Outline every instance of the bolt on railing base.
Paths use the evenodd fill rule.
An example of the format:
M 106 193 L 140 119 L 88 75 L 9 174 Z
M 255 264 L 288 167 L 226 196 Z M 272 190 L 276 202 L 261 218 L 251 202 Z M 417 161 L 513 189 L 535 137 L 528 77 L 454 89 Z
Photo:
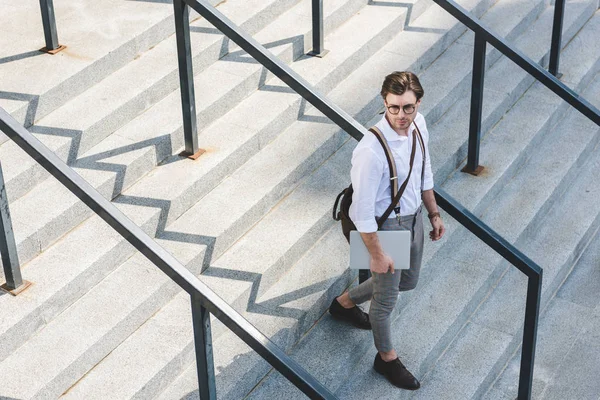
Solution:
M 193 160 L 197 160 L 200 156 L 206 152 L 206 150 L 202 149 L 198 149 L 198 151 L 193 154 L 188 153 L 190 152 L 184 151 L 180 153 L 179 152 L 179 156 L 187 158 Z
M 65 45 L 59 45 L 58 48 L 50 50 L 47 49 L 47 47 L 44 47 L 38 50 L 41 52 L 43 52 L 52 55 L 54 55 L 63 50 L 68 46 Z
M 467 173 L 473 175 L 473 176 L 477 176 L 481 174 L 485 167 L 480 165 L 476 167 L 475 170 L 470 169 L 468 166 L 465 166 L 465 167 L 461 169 L 461 172 Z
M 6 283 L 0 286 L 0 290 L 1 290 L 12 295 L 12 296 L 16 296 L 23 292 L 25 290 L 29 288 L 32 284 L 30 281 L 24 280 L 23 280 L 22 284 L 18 287 L 14 289 L 10 288 Z
M 329 50 L 322 50 L 322 51 L 318 53 L 313 50 L 312 50 L 306 54 L 309 56 L 315 57 L 322 58 L 329 53 Z

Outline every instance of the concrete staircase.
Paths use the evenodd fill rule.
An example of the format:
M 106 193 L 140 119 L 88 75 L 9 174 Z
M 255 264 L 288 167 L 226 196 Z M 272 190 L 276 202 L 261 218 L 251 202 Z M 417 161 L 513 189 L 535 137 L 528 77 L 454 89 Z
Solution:
M 374 352 L 370 333 L 352 331 L 323 315 L 331 300 L 357 278 L 347 270 L 347 246 L 330 214 L 334 197 L 349 181 L 349 159 L 356 142 L 196 15 L 191 18 L 200 147 L 209 150 L 197 162 L 177 157 L 183 142 L 171 5 L 163 1 L 57 5 L 59 36 L 69 48 L 52 59 L 17 53 L 43 36 L 34 29 L 11 37 L 11 55 L 0 60 L 0 75 L 15 78 L 0 84 L 0 104 L 164 247 L 341 398 L 405 396 L 371 372 Z M 426 92 L 421 110 L 427 121 L 436 182 L 544 267 L 544 300 L 551 316 L 556 292 L 598 230 L 600 218 L 593 200 L 598 188 L 592 177 L 599 130 L 491 48 L 488 52 L 481 157 L 487 173 L 477 178 L 456 172 L 465 158 L 473 39 L 461 24 L 429 0 L 399 3 L 335 0 L 325 2 L 326 47 L 331 52 L 323 59 L 303 56 L 310 48 L 310 2 L 228 0 L 217 7 L 366 127 L 378 119 L 380 82 L 389 71 L 409 69 L 418 72 Z M 35 284 L 18 297 L 0 296 L 0 398 L 183 398 L 197 391 L 189 297 L 9 141 L 0 145 L 0 151 L 24 276 Z M 394 323 L 402 359 L 425 383 L 414 396 L 426 398 L 473 398 L 513 395 L 524 300 L 523 279 L 455 222 L 447 218 L 448 234 L 440 244 L 427 246 L 419 289 L 401 297 Z M 215 320 L 213 334 L 219 398 L 302 398 L 302 394 L 271 370 L 270 366 Z M 598 0 L 567 2 L 561 66 L 564 81 L 597 105 L 600 100 L 600 57 Z M 543 1 L 505 0 L 467 0 L 459 2 L 536 61 L 547 63 L 553 8 Z M 28 20 L 35 3 L 10 8 L 11 15 Z M 112 12 L 130 16 L 135 5 L 135 15 L 102 26 Z M 542 378 L 546 395 L 564 387 Z M 578 344 L 588 341 L 578 330 Z M 587 299 L 564 296 L 573 303 Z

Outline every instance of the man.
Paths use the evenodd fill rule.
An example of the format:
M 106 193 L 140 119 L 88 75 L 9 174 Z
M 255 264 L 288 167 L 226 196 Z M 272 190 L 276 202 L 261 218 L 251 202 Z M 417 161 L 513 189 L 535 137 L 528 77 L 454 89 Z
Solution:
M 424 203 L 432 228 L 429 235 L 432 241 L 438 240 L 445 234 L 445 227 L 439 213 L 433 191 L 433 179 L 428 148 L 429 136 L 424 118 L 418 111 L 424 92 L 416 75 L 410 72 L 394 72 L 385 78 L 381 91 L 386 110 L 384 115 L 376 126 L 383 134 L 392 152 L 396 164 L 399 187 L 408 176 L 415 124 L 422 135 L 425 153 L 417 142 L 412 171 L 408 183 L 399 203 L 382 226 L 381 230 L 410 230 L 412 234 L 410 269 L 395 272 L 393 261 L 382 249 L 376 232 L 378 227 L 376 218 L 382 215 L 391 203 L 390 173 L 384 150 L 374 134 L 370 133 L 361 140 L 353 152 L 351 178 L 354 191 L 349 215 L 366 245 L 371 257 L 370 264 L 371 278 L 333 300 L 329 311 L 333 316 L 344 319 L 363 329 L 372 329 L 377 354 L 374 363 L 375 370 L 387 377 L 390 382 L 400 388 L 415 390 L 420 387 L 420 383 L 401 363 L 392 344 L 391 325 L 391 316 L 400 291 L 407 291 L 416 288 L 421 265 L 424 239 L 421 209 Z M 355 305 L 371 300 L 368 316 Z

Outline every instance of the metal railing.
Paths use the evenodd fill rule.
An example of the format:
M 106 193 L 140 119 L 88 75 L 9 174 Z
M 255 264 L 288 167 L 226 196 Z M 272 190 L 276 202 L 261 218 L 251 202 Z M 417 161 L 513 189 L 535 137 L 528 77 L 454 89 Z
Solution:
M 40 50 L 50 54 L 54 54 L 66 47 L 59 44 L 53 2 L 53 0 L 39 0 L 43 26 L 45 41 L 46 46 Z
M 0 106 L 0 130 L 4 133 L 78 198 L 185 291 L 190 293 L 200 393 L 200 399 L 216 399 L 216 395 L 211 336 L 210 314 L 212 314 L 291 382 L 310 398 L 317 399 L 337 399 L 334 395 L 230 306 L 142 230 L 125 216 L 119 209 L 106 199 L 55 154 L 30 133 Z
M 504 55 L 596 124 L 600 126 L 600 111 L 587 101 L 560 81 L 553 75 L 557 73 L 560 47 L 560 40 L 564 10 L 564 0 L 558 0 L 556 5 L 551 54 L 551 72 L 547 71 L 494 32 L 458 4 L 452 0 L 433 0 L 439 5 L 475 33 L 472 82 L 471 102 L 469 135 L 467 163 L 463 171 L 476 175 L 484 168 L 479 165 L 479 153 L 481 133 L 482 108 L 485 68 L 485 49 L 488 42 Z
M 519 388 L 519 399 L 529 399 L 531 395 L 541 289 L 542 269 L 458 203 L 442 190 L 435 188 L 435 194 L 441 208 L 445 210 L 459 222 L 496 251 L 504 258 L 528 276 L 529 279 L 523 336 L 523 342 Z M 191 7 L 236 44 L 341 128 L 357 140 L 361 139 L 367 132 L 365 128 L 315 89 L 288 66 L 275 57 L 259 43 L 239 29 L 236 25 L 205 0 L 174 0 L 176 11 L 181 7 Z M 178 57 L 180 64 L 180 75 L 182 84 L 191 85 L 191 89 L 185 86 L 181 88 L 181 92 L 193 92 L 193 83 L 187 71 L 191 70 L 191 56 L 188 52 L 183 54 L 179 52 Z M 179 29 L 176 40 L 180 43 L 189 43 L 189 30 Z M 183 18 L 187 14 L 179 12 L 179 18 Z M 175 23 L 188 24 L 187 19 Z M 183 101 L 184 109 L 190 106 Z M 180 44 L 178 50 L 187 47 Z M 181 70 L 183 59 L 183 73 Z
M 331 393 L 171 256 L 71 169 L 0 108 L 0 129 L 120 234 L 191 296 L 199 385 L 201 398 L 214 399 L 216 395 L 209 314 L 213 314 L 296 386 L 311 398 L 336 398 Z M 197 133 L 189 27 L 189 6 L 195 10 L 230 39 L 355 139 L 360 140 L 366 132 L 365 128 L 341 109 L 315 90 L 302 78 L 234 24 L 205 0 L 173 0 L 174 8 L 186 151 L 190 156 L 198 152 Z M 439 206 L 529 277 L 519 384 L 519 399 L 530 399 L 531 391 L 543 270 L 440 189 L 434 189 Z M 477 60 L 480 66 L 473 75 L 478 89 L 479 119 L 472 117 L 474 127 L 480 125 L 485 46 L 488 42 L 584 114 L 596 122 L 600 120 L 597 110 L 579 96 L 488 29 L 451 0 L 434 0 L 475 32 Z M 323 53 L 322 0 L 313 0 L 313 22 L 320 20 L 320 26 L 313 34 L 313 53 Z

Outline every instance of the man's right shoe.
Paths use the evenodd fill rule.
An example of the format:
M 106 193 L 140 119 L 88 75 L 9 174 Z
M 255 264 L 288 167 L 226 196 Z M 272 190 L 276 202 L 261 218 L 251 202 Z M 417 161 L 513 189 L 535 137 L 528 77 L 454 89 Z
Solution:
M 369 319 L 369 315 L 361 310 L 357 305 L 353 307 L 348 309 L 343 307 L 337 300 L 337 298 L 334 298 L 329 308 L 329 312 L 333 317 L 347 321 L 351 323 L 356 327 L 367 330 L 371 330 L 371 325 Z
M 383 375 L 395 386 L 403 389 L 412 390 L 416 390 L 420 388 L 420 383 L 406 368 L 398 358 L 389 362 L 383 360 L 378 352 L 375 359 L 374 364 L 375 371 Z

